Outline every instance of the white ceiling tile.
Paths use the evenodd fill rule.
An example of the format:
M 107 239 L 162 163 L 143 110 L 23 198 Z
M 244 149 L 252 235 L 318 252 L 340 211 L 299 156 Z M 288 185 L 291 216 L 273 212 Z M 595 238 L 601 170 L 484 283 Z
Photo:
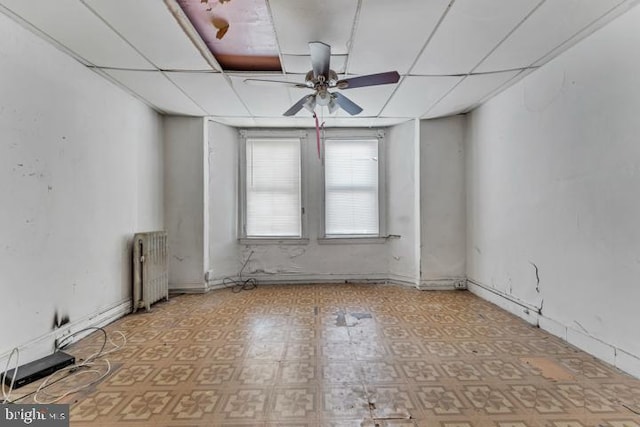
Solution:
M 208 115 L 204 111 L 171 82 L 162 72 L 155 71 L 104 70 L 106 73 L 154 106 L 159 110 L 171 114 L 201 116 Z
M 241 116 L 249 114 L 247 110 L 223 75 L 219 73 L 201 73 L 179 72 L 166 72 L 165 74 L 211 116 Z
M 283 55 L 284 68 L 283 71 L 290 73 L 300 73 L 305 74 L 312 69 L 310 55 Z M 332 55 L 330 61 L 330 68 L 339 74 L 344 73 L 347 55 Z
M 58 0 L 54 1 L 46 0 L 0 0 L 1 4 L 17 15 L 55 40 L 83 59 L 95 65 L 113 67 L 150 69 L 154 67 L 140 55 L 124 40 L 108 27 L 103 21 L 77 0 Z
M 541 0 L 482 0 L 459 0 L 456 1 L 411 71 L 411 75 L 446 74 L 461 74 L 469 72 L 523 19 Z
M 398 89 L 382 112 L 382 115 L 388 117 L 420 117 L 456 84 L 463 78 L 461 77 L 436 77 L 414 76 L 408 76 L 403 78 Z
M 84 0 L 87 4 L 156 66 L 162 69 L 170 69 L 207 70 L 212 69 L 173 17 L 164 2 L 156 0 Z
M 500 46 L 480 65 L 476 71 L 492 71 L 525 67 L 533 64 L 614 7 L 622 2 L 622 0 L 548 0 L 534 13 Z
M 348 44 L 350 39 L 358 2 L 357 0 L 334 0 L 312 1 L 288 0 L 269 0 L 275 28 L 281 52 L 290 55 L 303 55 L 309 53 L 308 42 L 313 41 L 320 41 L 331 45 L 332 54 L 343 55 L 348 53 Z
M 367 74 L 395 70 L 402 74 L 406 74 L 446 8 L 450 0 L 409 0 L 400 2 L 384 0 L 368 0 L 363 2 L 359 17 L 348 66 L 348 72 L 356 74 Z
M 397 86 L 393 84 L 384 85 L 351 89 L 339 91 L 364 109 L 361 115 L 366 116 L 378 115 L 381 111 L 387 101 Z
M 298 76 L 288 76 L 269 74 L 243 74 L 241 75 L 231 75 L 230 77 L 235 90 L 244 102 L 252 115 L 257 116 L 277 117 L 282 115 L 292 104 L 287 86 L 256 85 L 244 83 L 244 79 L 251 78 L 264 79 L 280 81 L 290 81 L 286 79 L 298 78 Z M 302 77 L 301 82 L 305 81 Z
M 439 102 L 430 109 L 423 117 L 430 118 L 439 117 L 463 112 L 474 106 L 492 92 L 519 74 L 519 70 L 499 73 L 484 74 L 468 76 Z

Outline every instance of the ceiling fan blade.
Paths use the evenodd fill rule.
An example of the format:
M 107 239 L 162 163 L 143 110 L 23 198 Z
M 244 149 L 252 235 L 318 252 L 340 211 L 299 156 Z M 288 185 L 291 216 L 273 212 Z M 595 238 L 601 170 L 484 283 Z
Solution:
M 321 75 L 325 77 L 326 80 L 328 80 L 328 75 L 330 67 L 330 63 L 331 47 L 324 43 L 315 41 L 317 42 L 309 42 L 309 47 L 310 53 L 313 72 L 315 78 Z
M 370 86 L 387 84 L 398 83 L 400 76 L 397 71 L 391 71 L 382 73 L 367 75 L 339 80 L 336 84 L 337 89 L 346 89 Z
M 345 96 L 339 93 L 333 93 L 332 96 L 335 100 L 338 105 L 348 113 L 351 115 L 356 115 L 362 112 L 362 108 Z
M 246 84 L 265 86 L 281 86 L 301 88 L 308 88 L 308 86 L 304 84 L 276 80 L 258 79 L 249 78 L 242 81 Z
M 299 112 L 304 106 L 307 101 L 308 101 L 309 97 L 313 97 L 315 95 L 306 95 L 297 102 L 285 112 L 282 114 L 285 116 L 292 116 Z

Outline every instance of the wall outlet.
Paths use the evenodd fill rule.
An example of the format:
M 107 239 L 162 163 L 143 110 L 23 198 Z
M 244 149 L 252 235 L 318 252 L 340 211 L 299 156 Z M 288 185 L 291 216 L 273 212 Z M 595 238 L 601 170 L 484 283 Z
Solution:
M 205 282 L 209 282 L 213 280 L 214 280 L 214 272 L 213 270 L 209 270 L 205 272 L 205 277 L 204 275 L 205 281 Z
M 467 289 L 466 279 L 459 279 L 461 280 L 456 280 L 454 283 L 454 288 L 457 289 Z
M 77 337 L 73 336 L 69 337 L 70 333 L 67 333 L 55 338 L 54 343 L 54 348 L 57 349 L 63 348 L 74 343 Z M 59 346 L 62 345 L 62 347 Z

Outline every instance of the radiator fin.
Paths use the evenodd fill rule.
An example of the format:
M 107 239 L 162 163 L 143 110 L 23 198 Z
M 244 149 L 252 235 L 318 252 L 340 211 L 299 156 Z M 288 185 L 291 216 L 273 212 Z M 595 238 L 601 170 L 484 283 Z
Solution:
M 152 304 L 164 298 L 168 301 L 168 244 L 167 233 L 163 231 L 136 233 L 134 239 L 133 260 L 134 268 L 133 291 L 133 312 L 140 308 L 144 306 L 148 312 Z

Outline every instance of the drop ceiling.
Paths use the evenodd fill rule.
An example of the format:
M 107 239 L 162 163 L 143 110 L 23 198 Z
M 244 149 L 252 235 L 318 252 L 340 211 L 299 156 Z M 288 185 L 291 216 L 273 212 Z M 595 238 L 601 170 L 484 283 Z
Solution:
M 350 116 L 343 111 L 330 115 L 325 109 L 321 115 L 327 126 L 385 126 L 416 118 L 432 118 L 467 112 L 536 69 L 628 9 L 637 5 L 640 0 L 346 0 L 250 0 L 261 7 L 244 8 L 258 11 L 234 27 L 233 14 L 229 19 L 228 37 L 231 41 L 235 31 L 245 31 L 252 18 L 271 29 L 270 40 L 275 40 L 282 72 L 236 72 L 223 69 L 175 0 L 0 0 L 0 11 L 10 16 L 99 74 L 117 84 L 161 113 L 209 117 L 236 126 L 313 126 L 312 116 L 303 110 L 295 117 L 283 117 L 282 112 L 310 91 L 305 89 L 247 85 L 243 79 L 256 78 L 302 83 L 310 66 L 307 41 L 322 41 L 332 46 L 331 67 L 343 77 L 397 70 L 402 77 L 397 84 L 346 90 L 342 93 L 364 108 L 358 116 Z M 224 16 L 224 6 L 249 0 L 231 0 L 217 5 L 217 10 Z M 216 43 L 224 47 L 224 38 Z

